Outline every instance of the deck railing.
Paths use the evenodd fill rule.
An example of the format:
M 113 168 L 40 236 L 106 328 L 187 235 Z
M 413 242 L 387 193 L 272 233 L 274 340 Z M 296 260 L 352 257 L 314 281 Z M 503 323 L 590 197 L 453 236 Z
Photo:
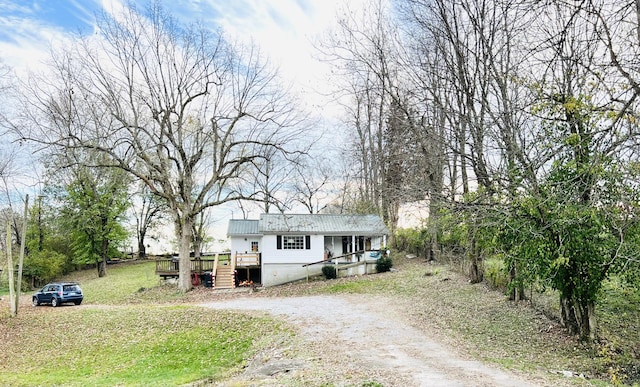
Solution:
M 257 252 L 247 253 L 240 253 L 236 252 L 234 259 L 235 267 L 241 267 L 260 266 L 260 262 L 261 254 Z
M 216 254 L 216 258 L 212 259 L 209 256 L 201 259 L 190 259 L 190 269 L 192 273 L 197 273 L 201 274 L 205 272 L 215 272 L 215 265 L 218 259 L 218 255 L 222 260 L 225 255 L 229 260 L 229 254 Z M 168 259 L 160 259 L 156 260 L 156 274 L 163 276 L 177 276 L 179 272 L 179 260 L 170 258 Z
M 230 261 L 229 263 L 234 270 L 237 267 L 260 267 L 261 255 L 258 251 L 251 253 L 235 253 L 232 259 L 231 254 L 225 253 L 221 254 L 217 254 L 213 257 L 204 257 L 201 259 L 190 259 L 191 272 L 201 274 L 205 272 L 211 272 L 215 275 L 217 267 L 222 264 L 221 261 Z M 169 258 L 167 259 L 160 259 L 156 260 L 156 274 L 163 276 L 177 276 L 179 272 L 179 261 L 175 258 Z
M 320 261 L 309 263 L 302 265 L 306 270 L 306 274 L 307 282 L 309 279 L 309 267 L 320 264 L 330 264 L 335 265 L 337 271 L 343 270 L 361 265 L 365 265 L 369 262 L 374 261 L 386 254 L 386 250 L 362 250 L 342 255 L 324 259 Z

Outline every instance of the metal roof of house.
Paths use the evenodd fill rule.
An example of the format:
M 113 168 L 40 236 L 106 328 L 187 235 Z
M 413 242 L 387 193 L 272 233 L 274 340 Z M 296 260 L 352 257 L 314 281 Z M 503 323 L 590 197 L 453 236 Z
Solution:
M 380 217 L 376 215 L 355 215 L 319 214 L 261 214 L 258 228 L 259 234 L 294 233 L 332 235 L 387 235 L 389 232 Z
M 235 219 L 229 220 L 227 235 L 232 236 L 269 234 L 290 234 L 295 233 L 332 235 L 389 235 L 388 230 L 378 215 L 359 215 L 313 214 L 262 214 L 259 220 Z
M 227 235 L 252 235 L 259 234 L 258 228 L 259 220 L 235 219 L 231 219 L 228 226 Z

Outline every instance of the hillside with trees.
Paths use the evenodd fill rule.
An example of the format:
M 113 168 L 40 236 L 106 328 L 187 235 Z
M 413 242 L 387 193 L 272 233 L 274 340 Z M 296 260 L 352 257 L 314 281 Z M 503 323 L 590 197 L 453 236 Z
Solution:
M 56 184 L 43 186 L 30 212 L 26 271 L 34 284 L 69 270 L 74 264 L 95 263 L 99 267 L 125 236 L 120 219 L 132 205 L 141 205 L 137 233 L 142 237 L 153 222 L 144 213 L 163 218 L 172 224 L 181 259 L 179 290 L 190 291 L 188 256 L 202 245 L 208 211 L 229 203 L 256 204 L 266 212 L 284 212 L 300 204 L 307 212 L 378 213 L 394 234 L 394 247 L 434 261 L 450 260 L 467 273 L 471 282 L 498 281 L 512 300 L 521 301 L 534 291 L 557 291 L 559 315 L 564 328 L 586 341 L 598 340 L 597 307 L 604 283 L 615 280 L 635 290 L 639 280 L 640 223 L 638 99 L 640 92 L 640 6 L 637 1 L 491 0 L 372 0 L 363 12 L 353 12 L 346 6 L 338 15 L 338 26 L 316 42 L 319 57 L 333 66 L 333 99 L 341 104 L 341 133 L 315 133 L 308 112 L 302 111 L 258 47 L 231 42 L 223 33 L 196 24 L 183 26 L 156 2 L 143 9 L 127 8 L 117 17 L 103 14 L 96 35 L 80 35 L 52 52 L 47 70 L 18 85 L 9 85 L 7 71 L 0 72 L 5 97 L 18 96 L 2 113 L 3 135 L 38 151 L 54 175 Z M 20 205 L 10 180 L 13 153 L 4 153 L 0 169 L 6 204 L 2 214 L 14 244 L 20 245 Z M 417 230 L 399 229 L 399 208 L 415 201 L 428 202 L 428 215 Z M 319 157 L 327 137 L 340 139 L 339 158 Z

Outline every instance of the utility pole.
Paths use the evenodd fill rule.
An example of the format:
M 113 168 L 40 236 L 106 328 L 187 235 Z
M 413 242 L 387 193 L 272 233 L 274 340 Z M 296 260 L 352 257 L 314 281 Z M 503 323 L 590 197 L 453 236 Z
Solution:
M 29 195 L 26 193 L 24 208 L 22 230 L 21 235 L 22 233 L 21 239 L 20 237 L 21 242 L 19 258 L 17 278 L 16 288 L 17 294 L 14 300 L 15 304 L 16 315 L 18 310 L 21 291 L 21 285 L 23 266 L 25 250 L 26 240 L 26 234 L 28 211 L 29 199 Z
M 25 249 L 26 240 L 26 229 L 29 197 L 27 193 L 25 200 L 23 223 L 21 233 L 22 233 L 20 251 L 17 274 L 17 280 L 14 276 L 15 267 L 14 267 L 12 253 L 12 241 L 11 225 L 13 221 L 11 219 L 7 224 L 7 251 L 9 286 L 10 315 L 14 317 L 18 314 L 19 302 L 21 291 L 21 282 Z
M 11 225 L 11 221 L 9 221 L 6 228 L 7 230 L 7 255 L 8 267 L 9 289 L 9 293 L 10 313 L 12 317 L 15 317 L 17 313 L 16 306 L 14 299 L 15 295 L 14 282 L 14 271 L 12 255 L 12 244 Z

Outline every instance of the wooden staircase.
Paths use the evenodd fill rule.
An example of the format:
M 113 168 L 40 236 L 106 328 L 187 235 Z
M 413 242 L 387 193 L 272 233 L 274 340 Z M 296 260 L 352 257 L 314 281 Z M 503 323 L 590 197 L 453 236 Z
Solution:
M 235 287 L 234 269 L 232 265 L 217 265 L 215 276 L 215 281 L 214 288 L 219 289 L 231 289 Z

